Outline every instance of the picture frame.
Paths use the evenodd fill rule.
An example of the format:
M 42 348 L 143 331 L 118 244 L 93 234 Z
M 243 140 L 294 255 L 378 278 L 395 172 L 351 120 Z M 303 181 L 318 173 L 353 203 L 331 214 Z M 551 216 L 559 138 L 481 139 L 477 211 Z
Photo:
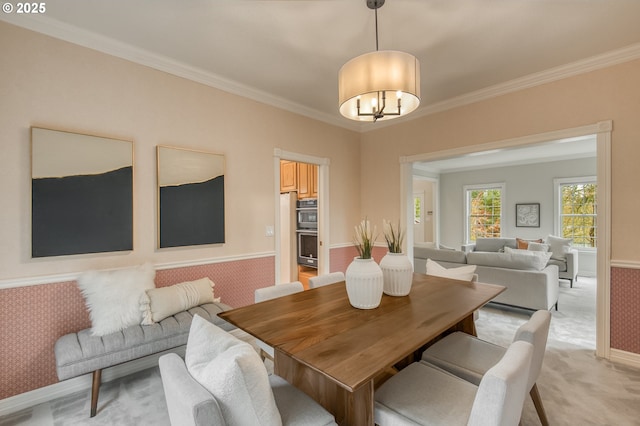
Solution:
M 516 205 L 516 227 L 540 227 L 540 203 L 520 203 Z
M 31 127 L 31 258 L 133 250 L 133 142 L 111 138 L 36 127 Z
M 157 145 L 158 215 L 158 248 L 164 248 L 225 243 L 225 155 L 209 152 L 168 146 Z

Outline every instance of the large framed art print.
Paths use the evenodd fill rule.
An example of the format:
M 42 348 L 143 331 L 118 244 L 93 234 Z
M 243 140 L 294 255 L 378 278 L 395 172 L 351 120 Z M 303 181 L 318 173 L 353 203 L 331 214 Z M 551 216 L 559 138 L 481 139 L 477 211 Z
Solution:
M 201 151 L 165 146 L 157 146 L 158 214 L 159 229 L 158 244 L 160 248 L 212 244 L 220 244 L 225 242 L 225 201 L 224 179 L 225 163 L 223 155 Z
M 133 250 L 133 142 L 111 138 L 33 127 L 31 133 L 32 172 L 31 176 L 32 222 L 32 258 L 80 254 Z

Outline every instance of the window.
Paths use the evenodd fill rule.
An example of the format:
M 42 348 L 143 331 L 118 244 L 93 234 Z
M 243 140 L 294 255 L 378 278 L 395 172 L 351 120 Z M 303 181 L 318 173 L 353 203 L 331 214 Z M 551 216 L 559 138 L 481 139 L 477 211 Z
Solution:
M 418 225 L 419 224 L 421 223 L 421 210 L 422 208 L 421 197 L 417 196 L 414 196 L 414 224 Z
M 573 238 L 573 246 L 585 248 L 597 248 L 597 186 L 595 177 L 582 177 L 584 178 L 560 179 L 554 179 L 557 197 L 557 204 L 556 233 L 565 238 Z
M 476 185 L 466 185 L 463 189 L 464 191 L 466 212 L 465 217 L 465 239 L 468 244 L 474 242 L 479 238 L 495 238 L 501 236 L 502 216 L 502 209 L 505 185 L 501 183 L 496 184 Z

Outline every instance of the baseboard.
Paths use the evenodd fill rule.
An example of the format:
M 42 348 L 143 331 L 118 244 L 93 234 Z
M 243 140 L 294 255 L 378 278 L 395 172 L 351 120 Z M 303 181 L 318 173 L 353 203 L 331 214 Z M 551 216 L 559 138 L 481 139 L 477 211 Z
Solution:
M 610 349 L 610 355 L 609 360 L 613 362 L 623 364 L 640 369 L 640 354 L 633 353 L 624 351 L 617 349 Z
M 92 384 L 92 374 L 90 373 L 85 375 L 63 381 L 4 399 L 0 401 L 0 417 L 14 413 L 27 408 L 78 392 L 83 391 L 87 391 L 87 399 L 90 399 L 90 391 Z M 167 353 L 175 352 L 184 357 L 185 346 L 176 348 L 135 360 L 109 368 L 103 370 L 102 379 L 102 384 L 149 368 L 157 366 L 159 357 Z

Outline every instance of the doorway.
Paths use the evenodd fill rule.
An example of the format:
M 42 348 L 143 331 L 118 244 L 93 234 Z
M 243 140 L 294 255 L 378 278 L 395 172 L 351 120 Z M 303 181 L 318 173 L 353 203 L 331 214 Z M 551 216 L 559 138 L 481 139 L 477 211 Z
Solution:
M 328 273 L 329 269 L 329 168 L 329 159 L 275 149 L 274 154 L 275 196 L 275 276 L 277 284 L 299 280 L 305 282 L 310 276 Z M 312 267 L 301 268 L 298 262 L 298 250 L 299 238 L 297 205 L 299 200 L 308 202 L 313 200 L 317 201 L 316 213 L 317 224 L 315 230 L 310 230 L 308 222 L 303 226 L 305 237 L 312 232 L 317 232 L 317 256 Z M 295 188 L 290 186 L 283 191 L 282 185 L 293 184 L 293 180 L 302 182 L 295 182 Z M 281 177 L 290 177 L 289 182 L 282 182 Z M 310 217 L 305 213 L 305 221 Z M 306 246 L 309 239 L 305 238 Z M 291 178 L 295 173 L 295 179 Z
M 413 218 L 413 168 L 415 163 L 440 160 L 462 156 L 473 156 L 477 153 L 523 147 L 539 144 L 550 144 L 556 141 L 591 135 L 596 135 L 597 164 L 598 208 L 597 226 L 601 236 L 597 252 L 596 325 L 596 356 L 609 359 L 611 355 L 610 342 L 610 275 L 611 185 L 611 143 L 612 121 L 605 121 L 591 125 L 483 144 L 405 157 L 401 158 L 401 192 L 404 196 L 401 203 L 401 215 L 405 225 L 410 224 Z M 413 259 L 413 235 L 407 234 L 407 254 Z

